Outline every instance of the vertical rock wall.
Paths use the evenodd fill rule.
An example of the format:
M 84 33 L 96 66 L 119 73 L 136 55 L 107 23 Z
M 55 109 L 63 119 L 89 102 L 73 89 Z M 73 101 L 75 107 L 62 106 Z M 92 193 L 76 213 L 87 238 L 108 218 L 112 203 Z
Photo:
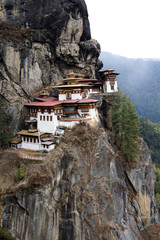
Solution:
M 54 156 L 48 166 L 48 175 L 52 175 L 52 181 L 43 187 L 37 188 L 30 193 L 26 191 L 21 191 L 13 196 L 6 199 L 4 208 L 2 221 L 3 227 L 12 232 L 12 234 L 22 240 L 31 240 L 35 239 L 44 240 L 50 240 L 54 239 L 61 240 L 96 240 L 100 239 L 125 240 L 144 240 L 141 236 L 141 232 L 145 231 L 152 224 L 156 224 L 160 223 L 158 210 L 154 198 L 154 175 L 150 155 L 147 147 L 143 141 L 141 141 L 141 150 L 138 157 L 137 162 L 133 164 L 133 167 L 124 169 L 117 153 L 108 140 L 108 136 L 102 129 L 95 131 L 87 129 L 86 127 L 80 126 L 75 131 L 68 133 L 64 141 L 57 150 L 56 157 Z M 32 171 L 36 174 L 36 168 L 26 174 L 32 179 Z M 24 179 L 22 183 L 23 189 L 28 180 Z M 39 182 L 43 181 L 40 177 Z

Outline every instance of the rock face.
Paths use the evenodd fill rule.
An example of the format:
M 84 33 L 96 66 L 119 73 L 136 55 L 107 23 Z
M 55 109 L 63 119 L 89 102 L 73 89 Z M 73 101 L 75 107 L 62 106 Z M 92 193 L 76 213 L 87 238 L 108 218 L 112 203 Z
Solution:
M 100 51 L 100 46 L 96 40 L 91 39 L 90 29 L 89 25 L 87 9 L 84 0 L 73 0 L 69 1 L 63 0 L 59 1 L 53 0 L 32 1 L 24 0 L 22 1 L 6 0 L 0 2 L 0 90 L 1 94 L 8 102 L 8 112 L 13 118 L 12 126 L 16 129 L 19 125 L 19 121 L 16 121 L 21 118 L 23 104 L 30 99 L 32 92 L 42 87 L 51 83 L 55 83 L 62 78 L 67 76 L 70 71 L 80 72 L 87 77 L 95 77 L 97 71 L 102 66 L 98 58 Z
M 61 240 L 100 240 L 104 239 L 121 240 L 131 240 L 158 239 L 158 235 L 147 235 L 151 237 L 145 238 L 141 235 L 148 230 L 150 225 L 160 223 L 159 215 L 154 197 L 154 173 L 149 151 L 145 143 L 141 139 L 141 150 L 138 156 L 137 162 L 132 165 L 124 167 L 116 151 L 112 146 L 109 140 L 108 135 L 103 129 L 94 130 L 82 125 L 77 127 L 71 132 L 67 131 L 65 137 L 59 147 L 55 150 L 50 162 L 47 166 L 46 175 L 50 177 L 50 181 L 42 187 L 33 189 L 32 192 L 16 190 L 17 194 L 13 194 L 5 200 L 2 221 L 3 227 L 9 230 L 13 235 L 22 240 L 31 240 L 35 239 L 44 240 L 50 240 L 54 239 Z M 34 176 L 37 176 L 39 170 L 36 167 L 27 171 L 25 178 L 20 185 L 24 188 L 26 184 L 31 189 L 28 184 L 30 177 L 34 183 Z M 38 174 L 41 176 L 36 184 L 43 182 L 44 174 Z

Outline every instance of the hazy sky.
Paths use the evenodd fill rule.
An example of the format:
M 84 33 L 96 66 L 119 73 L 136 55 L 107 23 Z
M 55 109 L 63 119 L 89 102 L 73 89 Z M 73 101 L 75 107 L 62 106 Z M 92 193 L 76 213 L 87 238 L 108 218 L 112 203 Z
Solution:
M 91 29 L 92 38 L 95 38 L 100 43 L 102 51 L 106 51 L 123 56 L 139 58 L 160 58 L 160 0 L 85 0 L 86 4 L 87 4 Z

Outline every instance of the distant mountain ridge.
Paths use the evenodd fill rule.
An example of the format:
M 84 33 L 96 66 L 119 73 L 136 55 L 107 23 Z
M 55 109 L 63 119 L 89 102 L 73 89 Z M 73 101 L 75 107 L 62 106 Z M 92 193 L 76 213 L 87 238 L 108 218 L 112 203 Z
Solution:
M 109 67 L 113 68 L 121 74 L 118 77 L 118 85 L 131 99 L 136 108 L 138 114 L 156 123 L 160 123 L 160 60 L 152 59 L 133 59 L 124 57 L 106 52 L 101 52 L 100 59 L 103 63 L 105 69 Z

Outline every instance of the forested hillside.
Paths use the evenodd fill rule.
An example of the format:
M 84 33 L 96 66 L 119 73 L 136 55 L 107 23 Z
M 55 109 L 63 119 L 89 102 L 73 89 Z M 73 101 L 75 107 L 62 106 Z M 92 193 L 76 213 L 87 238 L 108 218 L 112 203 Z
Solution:
M 102 52 L 100 58 L 103 62 L 105 68 L 111 67 L 117 70 L 115 71 L 121 73 L 118 77 L 118 85 L 131 99 L 136 108 L 138 114 L 156 123 L 160 123 L 160 61 L 151 60 L 137 59 L 130 59 L 116 55 L 106 52 Z
M 150 121 L 142 117 L 140 119 L 140 130 L 141 136 L 142 136 L 144 140 L 147 144 L 151 151 L 151 154 L 153 162 L 157 165 L 156 166 L 160 167 L 160 126 L 157 124 L 153 123 Z

